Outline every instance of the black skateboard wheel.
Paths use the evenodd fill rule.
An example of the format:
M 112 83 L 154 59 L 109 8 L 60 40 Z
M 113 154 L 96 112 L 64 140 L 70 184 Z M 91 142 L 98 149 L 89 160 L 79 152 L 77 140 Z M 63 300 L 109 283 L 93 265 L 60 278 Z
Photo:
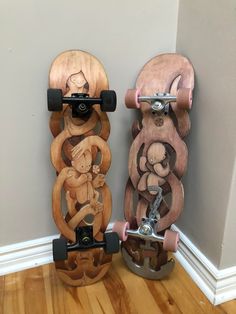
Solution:
M 115 111 L 116 107 L 117 100 L 115 91 L 109 90 L 103 90 L 100 95 L 101 101 L 102 99 L 101 106 L 101 111 L 107 112 L 111 112 Z
M 105 248 L 105 252 L 108 254 L 111 254 L 119 252 L 119 237 L 117 233 L 115 232 L 109 232 L 104 234 L 104 239 L 106 244 Z
M 64 238 L 60 238 L 58 239 L 54 239 L 53 242 L 53 260 L 55 261 L 66 260 L 68 258 L 67 247 L 67 240 Z
M 62 90 L 60 89 L 48 89 L 47 92 L 48 110 L 49 111 L 57 112 L 62 111 L 63 107 L 63 99 Z

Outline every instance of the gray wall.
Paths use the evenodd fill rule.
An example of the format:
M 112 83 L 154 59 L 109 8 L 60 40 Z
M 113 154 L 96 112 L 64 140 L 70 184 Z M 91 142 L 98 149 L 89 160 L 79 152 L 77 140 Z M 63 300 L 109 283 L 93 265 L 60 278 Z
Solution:
M 191 59 L 196 71 L 196 85 L 194 103 L 191 113 L 192 129 L 187 141 L 189 148 L 189 168 L 184 180 L 186 197 L 184 213 L 178 222 L 178 226 L 215 265 L 220 268 L 236 265 L 236 252 L 235 248 L 236 238 L 236 201 L 235 197 L 236 187 L 236 169 L 233 174 L 236 152 L 236 108 L 235 104 L 236 94 L 236 2 L 232 0 L 206 0 L 180 0 L 177 36 L 177 52 L 183 53 Z
M 117 1 L 113 0 L 87 1 L 70 0 L 66 1 L 35 1 L 23 0 L 19 1 L 7 0 L 2 0 L 0 4 L 0 14 L 1 26 L 0 30 L 1 50 L 0 66 L 1 72 L 1 124 L 0 141 L 2 146 L 0 157 L 0 208 L 1 212 L 0 227 L 0 246 L 50 235 L 57 232 L 51 217 L 51 192 L 54 179 L 54 171 L 50 163 L 49 153 L 51 137 L 48 125 L 49 115 L 46 102 L 47 77 L 50 64 L 57 54 L 68 49 L 80 49 L 89 51 L 100 59 L 106 68 L 111 88 L 117 91 L 119 99 L 118 109 L 116 113 L 110 115 L 112 130 L 110 141 L 113 157 L 113 164 L 107 179 L 113 194 L 113 220 L 123 216 L 123 199 L 124 187 L 127 176 L 127 165 L 130 134 L 130 126 L 133 119 L 133 113 L 125 109 L 123 102 L 125 90 L 133 85 L 137 74 L 142 65 L 151 57 L 158 53 L 171 51 L 175 51 L 178 4 L 177 0 L 145 0 L 145 6 L 142 0 Z
M 2 0 L 0 4 L 1 72 L 1 126 L 0 139 L 2 147 L 0 158 L 0 208 L 1 212 L 0 227 L 0 246 L 33 239 L 57 233 L 51 215 L 51 191 L 55 176 L 49 155 L 51 137 L 48 125 L 49 115 L 46 102 L 47 76 L 50 64 L 57 54 L 68 49 L 81 49 L 89 51 L 100 59 L 106 68 L 111 88 L 117 91 L 119 100 L 117 112 L 110 115 L 112 127 L 110 142 L 113 155 L 113 163 L 107 179 L 113 194 L 113 220 L 123 217 L 123 203 L 124 187 L 127 176 L 127 165 L 129 145 L 131 140 L 130 127 L 135 113 L 124 108 L 123 101 L 125 90 L 133 85 L 138 71 L 148 59 L 159 53 L 177 50 L 190 58 L 196 70 L 196 85 L 193 109 L 190 114 L 192 122 L 192 129 L 187 141 L 189 148 L 189 164 L 188 171 L 184 179 L 186 200 L 183 214 L 178 222 L 178 226 L 209 259 L 219 268 L 236 265 L 236 253 L 235 249 L 236 235 L 236 193 L 236 129 L 235 125 L 236 73 L 236 4 L 234 0 L 212 0 L 206 1 L 180 0 L 178 23 L 177 28 L 178 1 L 172 0 L 144 1 L 74 1 L 76 0 L 43 2 L 24 0 L 19 2 L 11 0 Z

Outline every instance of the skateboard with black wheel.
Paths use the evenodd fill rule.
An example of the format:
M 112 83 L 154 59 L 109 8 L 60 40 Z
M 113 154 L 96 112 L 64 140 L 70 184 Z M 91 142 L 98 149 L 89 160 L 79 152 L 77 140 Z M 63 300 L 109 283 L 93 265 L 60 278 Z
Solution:
M 179 237 L 178 233 L 170 230 L 170 226 L 177 220 L 183 208 L 184 202 L 184 194 L 181 179 L 186 169 L 188 152 L 187 147 L 183 139 L 188 133 L 190 128 L 190 121 L 188 112 L 192 104 L 192 93 L 194 86 L 194 70 L 188 59 L 179 54 L 173 54 L 169 53 L 156 56 L 144 65 L 139 74 L 136 81 L 136 88 L 126 91 L 125 103 L 128 108 L 138 110 L 141 114 L 140 119 L 134 122 L 132 128 L 133 141 L 130 149 L 128 166 L 129 176 L 125 191 L 124 210 L 125 221 L 116 221 L 112 230 L 118 233 L 122 243 L 121 249 L 124 260 L 131 271 L 143 277 L 151 279 L 160 279 L 172 272 L 174 265 L 174 259 L 168 259 L 168 251 L 177 251 Z
M 57 273 L 61 280 L 67 284 L 74 286 L 89 285 L 101 279 L 109 269 L 112 259 L 112 254 L 119 251 L 119 238 L 115 232 L 105 232 L 110 219 L 112 207 L 112 199 L 110 190 L 105 181 L 105 176 L 110 166 L 111 160 L 111 153 L 107 141 L 110 131 L 110 124 L 106 112 L 113 112 L 116 108 L 116 95 L 114 91 L 108 89 L 108 80 L 102 64 L 93 56 L 86 52 L 78 50 L 72 50 L 61 53 L 52 63 L 49 74 L 49 88 L 47 92 L 48 110 L 52 112 L 50 120 L 50 128 L 54 138 L 51 145 L 51 160 L 57 174 L 52 195 L 52 209 L 54 221 L 61 234 L 60 238 L 53 240 L 53 257 Z

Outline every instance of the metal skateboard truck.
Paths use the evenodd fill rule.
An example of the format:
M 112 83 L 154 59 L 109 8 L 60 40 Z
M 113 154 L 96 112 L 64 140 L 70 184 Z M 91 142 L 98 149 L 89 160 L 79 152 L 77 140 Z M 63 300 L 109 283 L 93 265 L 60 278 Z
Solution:
M 150 258 L 153 253 L 155 255 L 156 250 L 152 245 L 153 242 L 163 242 L 163 249 L 166 251 L 171 251 L 176 252 L 178 247 L 179 238 L 179 234 L 175 232 L 168 229 L 165 231 L 164 236 L 157 234 L 156 227 L 160 218 L 159 208 L 161 203 L 163 199 L 162 194 L 162 188 L 158 186 L 149 186 L 148 189 L 150 191 L 158 191 L 157 195 L 154 200 L 149 206 L 150 211 L 149 212 L 148 217 L 142 218 L 141 222 L 137 230 L 133 230 L 129 229 L 129 222 L 117 221 L 113 227 L 113 231 L 118 233 L 119 236 L 122 241 L 126 241 L 128 237 L 132 238 L 132 237 L 145 240 L 145 244 L 140 246 L 143 251 L 143 264 L 141 265 L 133 261 L 133 259 L 122 245 L 122 253 L 125 261 L 128 267 L 135 273 L 141 276 L 146 278 L 155 280 L 160 279 L 168 275 L 173 269 L 175 263 L 173 259 L 170 259 L 166 264 L 162 265 L 158 271 L 150 267 Z M 148 251 L 147 256 L 144 254 Z
M 129 236 L 135 237 L 149 241 L 156 242 L 154 241 L 162 242 L 164 250 L 169 251 L 176 252 L 178 247 L 179 237 L 178 233 L 170 230 L 168 229 L 165 231 L 164 236 L 158 235 L 155 231 L 155 224 L 158 222 L 154 220 L 149 218 L 143 218 L 142 222 L 137 230 L 135 230 L 127 229 L 130 227 L 126 225 L 128 223 L 124 223 L 125 230 L 125 237 L 120 238 L 120 240 L 125 241 L 125 239 Z M 114 226 L 113 231 L 118 233 L 120 237 L 120 234 L 116 228 L 118 228 Z
M 81 251 L 96 248 L 103 248 L 107 254 L 111 254 L 119 252 L 119 240 L 118 235 L 114 232 L 110 232 L 104 233 L 104 241 L 97 241 L 93 236 L 93 226 L 85 226 L 77 228 L 75 231 L 76 235 L 76 242 L 72 244 L 67 244 L 67 240 L 65 238 L 53 239 L 53 260 L 56 261 L 63 260 L 67 260 L 68 256 L 68 252 L 77 251 Z
M 176 102 L 179 109 L 190 109 L 192 104 L 192 90 L 188 88 L 180 88 L 177 92 L 176 96 L 172 95 L 169 93 L 159 93 L 161 92 L 156 93 L 152 96 L 141 96 L 140 94 L 140 90 L 136 89 L 129 89 L 126 94 L 125 101 L 127 107 L 130 108 L 140 108 L 140 104 L 141 102 L 145 102 L 150 104 L 153 111 L 165 112 L 167 114 L 169 110 L 169 103 L 174 102 Z
M 90 114 L 92 110 L 92 106 L 99 103 L 101 107 L 101 111 L 111 112 L 115 111 L 116 107 L 116 95 L 115 91 L 109 90 L 103 90 L 100 94 L 100 98 L 91 97 L 86 93 L 74 93 L 69 97 L 63 97 L 62 89 L 48 89 L 47 93 L 48 105 L 48 110 L 54 112 L 63 110 L 63 104 L 67 104 L 71 106 L 72 110 L 72 117 L 78 117 Z
M 156 226 L 160 217 L 158 210 L 162 201 L 162 189 L 158 186 L 149 186 L 148 191 L 158 191 L 157 195 L 153 202 L 149 205 L 150 211 L 148 217 L 143 217 L 138 229 L 134 230 L 129 228 L 129 222 L 118 221 L 115 223 L 112 230 L 119 235 L 121 241 L 126 241 L 129 236 L 139 238 L 148 241 L 156 242 L 154 241 L 162 242 L 164 250 L 176 252 L 178 247 L 179 237 L 178 233 L 167 229 L 164 234 L 164 236 L 156 234 Z

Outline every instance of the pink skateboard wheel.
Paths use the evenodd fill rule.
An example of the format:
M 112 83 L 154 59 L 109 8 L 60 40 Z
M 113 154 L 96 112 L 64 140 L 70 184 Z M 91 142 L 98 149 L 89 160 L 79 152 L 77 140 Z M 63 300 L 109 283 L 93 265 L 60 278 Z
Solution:
M 123 221 L 116 221 L 112 229 L 112 231 L 117 233 L 121 241 L 126 241 L 128 237 L 127 233 L 126 235 L 126 230 L 129 229 L 130 225 L 129 227 L 129 222 Z
M 177 105 L 179 109 L 191 109 L 192 103 L 192 90 L 189 88 L 180 88 L 177 92 Z
M 177 232 L 173 231 L 167 229 L 165 232 L 164 236 L 163 249 L 166 251 L 176 252 L 178 247 L 179 239 L 179 234 Z
M 140 103 L 138 102 L 138 98 L 140 94 L 140 91 L 137 89 L 128 89 L 125 96 L 125 103 L 127 107 L 127 108 L 134 109 L 140 108 Z

